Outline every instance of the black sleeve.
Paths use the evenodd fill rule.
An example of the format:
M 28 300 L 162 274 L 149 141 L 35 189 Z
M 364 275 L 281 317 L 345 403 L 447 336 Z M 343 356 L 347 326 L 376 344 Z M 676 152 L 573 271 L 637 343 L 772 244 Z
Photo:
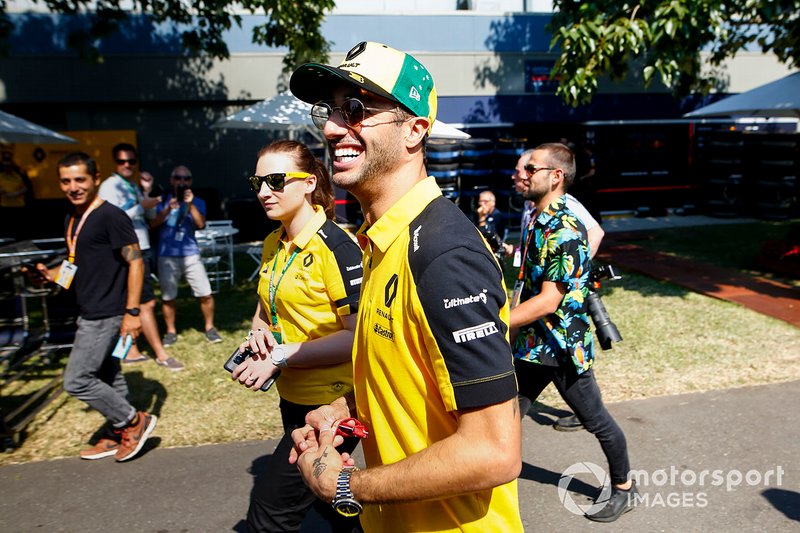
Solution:
M 410 224 L 409 264 L 417 289 L 417 293 L 424 315 L 423 319 L 430 329 L 436 346 L 427 346 L 432 356 L 440 355 L 453 388 L 458 410 L 499 403 L 514 398 L 517 390 L 511 350 L 507 338 L 509 312 L 501 271 L 478 231 L 450 201 L 443 198 L 433 202 L 423 215 Z
M 104 202 L 108 209 L 107 226 L 111 248 L 115 250 L 134 243 L 138 244 L 138 239 L 135 233 L 132 222 L 126 213 L 119 208 L 107 202 Z
M 342 287 L 337 287 L 335 283 L 330 284 L 329 288 L 332 292 L 332 296 L 335 300 L 335 304 L 341 315 L 353 314 L 357 312 L 363 275 L 362 260 L 362 251 L 344 230 L 328 219 L 321 229 L 325 235 L 324 242 L 329 247 L 338 267 L 338 273 L 341 279 Z

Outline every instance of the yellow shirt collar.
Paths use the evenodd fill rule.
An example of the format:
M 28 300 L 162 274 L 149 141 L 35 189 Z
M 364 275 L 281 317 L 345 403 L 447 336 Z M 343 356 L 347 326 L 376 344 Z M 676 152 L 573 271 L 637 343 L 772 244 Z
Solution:
M 358 231 L 359 236 L 365 235 L 381 252 L 385 252 L 402 232 L 406 231 L 411 222 L 420 214 L 431 201 L 442 195 L 439 187 L 434 177 L 428 177 L 419 182 L 377 220 L 372 226 L 368 226 L 366 221 Z
M 292 243 L 297 247 L 301 249 L 305 248 L 313 237 L 320 229 L 327 219 L 324 209 L 321 206 L 315 205 L 313 207 L 315 212 L 312 218 L 295 238 Z M 285 233 L 283 233 L 281 239 L 285 238 Z

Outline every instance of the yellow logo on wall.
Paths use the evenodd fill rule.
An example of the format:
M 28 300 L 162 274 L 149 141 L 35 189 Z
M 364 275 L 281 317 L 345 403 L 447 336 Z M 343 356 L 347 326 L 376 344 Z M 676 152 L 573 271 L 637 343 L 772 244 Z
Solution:
M 114 145 L 124 142 L 136 146 L 136 130 L 109 130 L 107 131 L 63 131 L 59 132 L 80 142 L 76 144 L 32 144 L 16 143 L 13 148 L 13 160 L 26 173 L 32 183 L 34 198 L 39 199 L 63 199 L 64 195 L 59 186 L 57 175 L 57 162 L 67 154 L 78 151 L 85 152 L 95 159 L 101 179 L 108 178 L 116 167 L 110 151 Z

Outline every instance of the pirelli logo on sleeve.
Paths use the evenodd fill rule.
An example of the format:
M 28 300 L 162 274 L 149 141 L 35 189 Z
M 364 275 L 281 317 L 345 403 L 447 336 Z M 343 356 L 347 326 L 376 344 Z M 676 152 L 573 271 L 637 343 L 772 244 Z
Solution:
M 478 339 L 484 338 L 499 332 L 498 328 L 494 322 L 487 322 L 485 323 L 452 332 L 455 342 L 460 344 L 461 343 L 467 342 Z

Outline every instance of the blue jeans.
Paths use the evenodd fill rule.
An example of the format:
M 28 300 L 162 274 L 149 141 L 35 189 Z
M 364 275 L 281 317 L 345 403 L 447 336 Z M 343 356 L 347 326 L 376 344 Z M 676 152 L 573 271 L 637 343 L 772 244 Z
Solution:
M 612 484 L 623 484 L 627 481 L 630 469 L 626 439 L 624 433 L 604 406 L 599 388 L 591 370 L 578 375 L 572 364 L 569 368 L 547 366 L 515 358 L 515 369 L 519 387 L 521 415 L 525 415 L 530 407 L 531 403 L 537 399 L 546 386 L 552 382 L 556 387 L 561 396 L 589 432 L 595 435 L 599 442 L 608 462 Z
M 77 321 L 78 328 L 75 337 L 73 348 L 70 354 L 64 376 L 64 390 L 72 396 L 83 401 L 101 413 L 114 428 L 122 428 L 129 424 L 136 414 L 136 409 L 128 402 L 128 387 L 121 369 L 120 359 L 110 356 L 119 337 L 122 315 L 114 317 L 95 320 L 89 320 L 79 317 Z

